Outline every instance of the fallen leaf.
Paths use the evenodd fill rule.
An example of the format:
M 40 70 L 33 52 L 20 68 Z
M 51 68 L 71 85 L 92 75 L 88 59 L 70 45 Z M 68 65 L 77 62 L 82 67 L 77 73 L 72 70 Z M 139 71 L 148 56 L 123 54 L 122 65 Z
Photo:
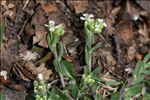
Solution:
M 47 81 L 52 73 L 51 69 L 48 69 L 46 68 L 44 63 L 40 63 L 42 64 L 36 69 L 38 74 L 42 74 L 43 75 L 45 80 Z
M 143 56 L 137 52 L 136 51 L 135 57 L 137 61 L 138 61 L 142 60 Z
M 45 37 L 37 44 L 40 46 L 45 47 L 43 48 L 48 48 L 48 42 L 47 44 L 46 34 Z
M 25 26 L 25 27 L 24 31 L 27 36 L 33 36 L 35 34 L 34 29 L 31 24 L 27 23 Z
M 88 5 L 88 1 L 84 0 L 86 1 L 82 0 L 84 1 L 73 1 L 69 0 L 71 1 L 68 0 L 67 3 L 71 9 L 72 10 L 74 11 L 74 9 L 77 14 L 82 13 L 84 13 L 87 9 Z
M 127 21 L 123 20 L 119 22 L 116 26 L 118 32 L 118 36 L 123 40 L 124 40 L 125 44 L 126 43 L 132 40 L 133 38 L 133 32 L 132 23 L 133 22 L 129 21 L 125 20 Z
M 6 81 L 7 78 L 7 71 L 3 70 L 0 71 L 0 76 L 3 76 Z
M 1 3 L 2 6 L 7 10 L 8 10 L 7 3 L 6 5 L 6 0 L 2 0 Z
M 37 26 L 35 25 L 43 25 L 44 27 L 44 23 L 45 24 L 47 20 L 46 19 L 44 9 L 43 11 L 42 6 L 38 6 L 35 11 L 33 18 L 32 16 L 31 25 Z M 41 1 L 42 0 L 40 0 L 40 1 Z
M 9 3 L 8 6 L 9 9 L 14 8 L 16 6 L 12 3 Z
M 146 38 L 149 38 L 149 35 L 147 25 L 145 23 L 141 26 L 139 26 L 139 28 L 138 32 L 143 36 Z
M 48 3 L 49 4 L 46 4 L 42 5 L 42 7 L 46 13 L 56 12 L 58 9 L 56 5 Z
M 110 51 L 102 50 L 101 51 L 102 56 L 106 58 L 107 64 L 109 66 L 115 65 L 116 63 L 116 61 L 114 57 L 113 57 L 111 52 Z
M 20 53 L 19 55 L 24 61 L 28 61 L 35 60 L 37 57 L 38 59 L 38 54 L 36 52 L 28 51 L 23 52 L 25 53 Z
M 33 36 L 33 44 L 40 42 L 45 36 L 47 33 L 44 29 L 45 28 L 39 25 L 36 25 L 35 28 L 35 36 Z
M 109 72 L 108 72 L 104 74 L 100 74 L 101 79 L 105 81 L 115 81 L 111 76 Z
M 127 48 L 127 58 L 128 62 L 132 61 L 135 57 L 136 49 L 134 46 L 131 46 Z

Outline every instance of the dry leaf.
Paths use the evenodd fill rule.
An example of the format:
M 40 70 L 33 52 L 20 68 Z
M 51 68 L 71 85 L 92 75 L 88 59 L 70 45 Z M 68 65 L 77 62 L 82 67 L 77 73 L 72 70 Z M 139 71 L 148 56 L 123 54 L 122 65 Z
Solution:
M 35 28 L 35 36 L 33 38 L 33 44 L 40 42 L 45 36 L 47 32 L 43 29 L 45 28 L 39 25 L 36 25 Z
M 10 9 L 12 8 L 16 6 L 12 3 L 9 3 L 8 6 L 9 10 Z
M 133 46 L 131 46 L 127 48 L 127 59 L 129 62 L 134 59 L 136 51 L 136 48 Z
M 8 10 L 7 3 L 6 5 L 6 0 L 2 0 L 1 3 L 2 6 L 7 10 Z
M 131 21 L 120 21 L 118 25 L 115 27 L 117 27 L 118 35 L 122 40 L 124 40 L 125 43 L 130 42 L 128 41 L 132 40 L 133 36 L 133 32 L 132 23 Z
M 24 53 L 20 53 L 19 55 L 24 61 L 28 61 L 35 60 L 38 56 L 39 55 L 35 52 L 29 51 L 25 51 Z
M 47 81 L 52 73 L 51 69 L 48 69 L 46 68 L 44 63 L 40 63 L 42 64 L 36 69 L 38 74 L 42 74 L 43 75 L 45 80 Z
M 114 81 L 114 80 L 108 72 L 104 74 L 100 74 L 101 79 L 105 81 Z
M 143 26 L 140 26 L 139 29 L 139 33 L 146 38 L 149 38 L 149 34 L 148 31 L 147 26 L 144 22 Z
M 101 51 L 104 58 L 105 56 L 107 63 L 108 64 L 106 65 L 111 66 L 116 64 L 116 61 L 114 57 L 113 57 L 111 52 L 110 51 L 102 50 Z
M 82 0 L 84 1 L 73 1 L 69 0 L 71 1 L 68 0 L 67 3 L 71 9 L 71 10 L 75 10 L 75 11 L 77 14 L 82 13 L 84 13 L 87 9 L 88 5 L 88 1 L 84 0 L 86 1 Z
M 47 41 L 46 36 L 37 44 L 40 46 L 45 47 L 43 48 L 48 48 L 48 44 Z
M 7 78 L 7 71 L 3 70 L 0 71 L 0 76 L 3 76 L 6 81 Z
M 56 5 L 48 3 L 49 4 L 46 4 L 42 5 L 42 7 L 46 13 L 56 12 L 58 8 L 57 9 Z

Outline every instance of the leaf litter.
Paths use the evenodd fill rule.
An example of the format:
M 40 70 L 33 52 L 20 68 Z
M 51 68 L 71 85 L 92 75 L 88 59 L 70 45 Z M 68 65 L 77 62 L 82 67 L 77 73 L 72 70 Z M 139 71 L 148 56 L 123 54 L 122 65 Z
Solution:
M 45 56 L 49 52 L 46 38 L 48 30 L 43 26 L 50 20 L 54 20 L 57 24 L 64 23 L 66 27 L 65 31 L 66 33 L 64 37 L 61 37 L 61 41 L 65 43 L 66 50 L 65 51 L 66 55 L 62 58 L 70 62 L 74 63 L 77 75 L 79 75 L 83 72 L 84 58 L 84 50 L 85 38 L 83 32 L 83 23 L 79 19 L 81 14 L 88 12 L 93 14 L 97 17 L 103 18 L 106 22 L 108 27 L 103 31 L 100 39 L 97 35 L 97 38 L 94 42 L 96 43 L 101 42 L 103 46 L 99 49 L 94 51 L 93 56 L 92 64 L 94 67 L 101 66 L 103 70 L 100 76 L 103 80 L 108 81 L 121 81 L 128 80 L 128 78 L 132 72 L 136 65 L 135 63 L 143 59 L 146 53 L 150 53 L 150 27 L 149 2 L 143 1 L 134 0 L 118 1 L 89 1 L 91 0 L 84 1 L 80 0 L 78 1 L 60 0 L 54 1 L 34 0 L 22 2 L 15 2 L 7 0 L 3 0 L 1 3 L 2 13 L 2 19 L 5 23 L 5 27 L 4 38 L 2 42 L 1 49 L 1 72 L 6 70 L 0 80 L 4 87 L 2 87 L 2 93 L 4 93 L 4 96 L 10 99 L 15 100 L 19 100 L 19 93 L 15 92 L 17 96 L 13 97 L 10 88 L 19 91 L 30 90 L 32 82 L 30 81 L 36 80 L 37 74 L 41 73 L 44 75 L 44 79 L 49 83 L 54 81 L 54 84 L 60 85 L 59 81 L 54 79 L 59 79 L 52 65 L 53 59 L 53 55 Z M 109 97 L 111 91 L 117 92 L 117 88 L 113 88 L 108 85 L 102 88 L 96 92 L 103 94 L 103 98 Z M 24 98 L 27 93 L 23 93 L 20 97 Z M 37 50 L 33 51 L 33 46 L 35 46 Z M 149 79 L 149 75 L 146 75 L 145 78 Z M 139 95 L 132 97 L 135 98 L 139 97 Z M 7 79 L 5 77 L 7 71 Z M 42 56 L 44 59 L 40 60 Z M 9 94 L 6 93 L 8 90 Z

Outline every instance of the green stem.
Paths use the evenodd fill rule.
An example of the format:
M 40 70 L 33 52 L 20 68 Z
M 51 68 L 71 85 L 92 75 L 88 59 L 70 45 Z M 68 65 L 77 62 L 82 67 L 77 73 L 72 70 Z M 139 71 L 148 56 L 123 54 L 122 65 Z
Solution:
M 61 83 L 63 88 L 65 87 L 65 84 L 63 76 L 60 72 L 59 74 Z
M 60 79 L 63 89 L 65 86 L 63 75 L 59 72 L 58 71 Z M 56 46 L 53 50 L 54 55 L 56 60 L 58 61 L 58 57 L 59 58 L 57 53 Z M 60 62 L 61 61 L 57 62 L 58 63 L 54 65 L 55 69 L 60 68 L 61 68 Z
M 91 50 L 93 42 L 93 37 L 94 39 L 93 33 L 89 33 L 87 36 L 87 39 L 86 44 L 88 51 L 87 49 L 88 53 L 87 51 L 88 55 L 87 53 L 88 57 L 88 61 L 87 64 L 89 68 L 89 74 L 91 72 L 92 66 L 92 54 Z

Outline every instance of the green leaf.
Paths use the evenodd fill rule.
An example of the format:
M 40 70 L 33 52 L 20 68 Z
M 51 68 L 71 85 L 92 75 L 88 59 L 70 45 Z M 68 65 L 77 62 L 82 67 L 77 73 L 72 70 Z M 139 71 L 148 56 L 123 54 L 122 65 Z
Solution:
M 77 85 L 72 85 L 71 88 L 71 92 L 74 99 L 77 100 L 79 95 L 79 89 Z
M 75 75 L 75 71 L 73 66 L 72 63 L 71 63 L 67 61 L 61 61 L 61 64 L 62 74 L 68 77 L 73 78 Z
M 103 96 L 100 94 L 96 94 L 95 99 L 93 100 L 103 100 Z
M 99 76 L 98 75 L 101 71 L 102 70 L 101 67 L 98 67 L 94 69 L 91 74 L 93 77 L 95 76 Z
M 49 32 L 47 35 L 48 46 L 50 49 L 51 45 L 52 38 Z
M 4 97 L 2 93 L 0 93 L 0 100 L 4 100 Z
M 88 75 L 89 71 L 88 68 L 89 67 L 85 65 L 84 68 L 84 74 L 87 75 Z
M 69 100 L 65 93 L 57 87 L 53 87 L 50 95 L 50 100 Z
M 116 93 L 112 93 L 111 98 L 110 100 L 119 100 L 119 92 L 114 92 Z
M 89 53 L 88 48 L 89 47 L 85 46 L 85 61 L 87 65 L 89 61 Z
M 105 84 L 109 86 L 117 86 L 121 84 L 120 82 L 114 81 L 105 81 Z
M 141 76 L 143 69 L 143 65 L 145 64 L 141 61 L 139 61 L 136 65 L 136 67 L 133 72 L 133 76 L 135 80 L 140 76 Z
M 138 94 L 142 92 L 142 85 L 135 85 L 133 86 L 132 86 L 125 88 L 125 92 L 126 94 L 125 95 L 129 97 L 131 97 Z
M 95 50 L 101 47 L 101 43 L 97 43 L 96 45 L 92 47 L 90 51 L 91 53 Z
M 145 69 L 143 72 L 143 74 L 147 75 L 150 74 L 150 69 Z
M 150 53 L 149 53 L 144 57 L 143 62 L 145 63 L 149 61 L 150 57 Z
M 130 97 L 126 96 L 125 96 L 123 100 L 130 100 Z
M 143 99 L 144 100 L 150 100 L 150 93 L 145 93 Z
M 150 68 L 150 62 L 146 62 L 148 63 L 144 64 L 144 69 Z
M 62 57 L 64 53 L 64 46 L 62 42 L 60 42 L 60 46 L 59 53 L 58 61 L 60 62 Z
M 54 37 L 51 41 L 50 45 L 52 52 L 55 47 L 56 49 L 56 46 L 59 40 L 59 37 L 58 36 L 54 36 Z
M 144 75 L 142 74 L 140 75 L 134 80 L 133 79 L 132 85 L 139 83 L 144 80 Z

